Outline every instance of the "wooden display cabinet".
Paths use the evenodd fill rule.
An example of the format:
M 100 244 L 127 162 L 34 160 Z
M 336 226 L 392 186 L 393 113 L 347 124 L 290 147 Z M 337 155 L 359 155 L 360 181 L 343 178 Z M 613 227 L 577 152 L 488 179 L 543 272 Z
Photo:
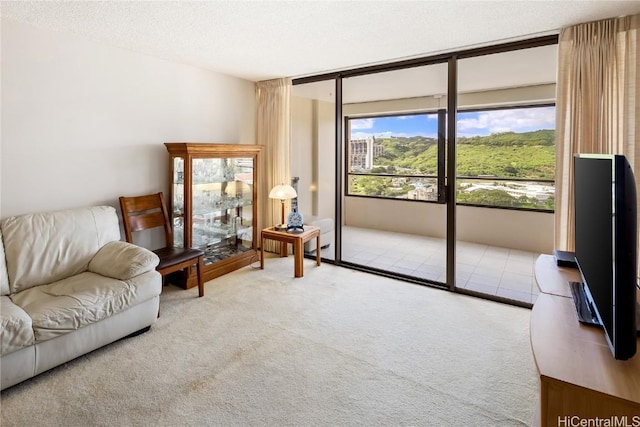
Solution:
M 174 246 L 197 248 L 205 251 L 204 266 L 204 281 L 209 280 L 250 264 L 258 260 L 257 251 L 257 197 L 258 157 L 262 147 L 254 145 L 174 142 L 165 144 L 169 153 L 170 187 L 168 206 L 173 227 Z M 170 278 L 172 282 L 186 288 L 194 287 L 197 283 L 194 269 L 190 269 Z

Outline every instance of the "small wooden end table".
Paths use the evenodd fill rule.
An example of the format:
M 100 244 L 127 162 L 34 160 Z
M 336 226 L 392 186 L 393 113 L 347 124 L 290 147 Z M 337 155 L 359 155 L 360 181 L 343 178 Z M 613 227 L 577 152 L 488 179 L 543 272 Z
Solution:
M 264 240 L 268 239 L 281 242 L 281 256 L 286 257 L 288 253 L 288 244 L 292 244 L 294 253 L 294 277 L 303 277 L 304 243 L 316 237 L 316 263 L 319 267 L 321 263 L 320 252 L 320 231 L 319 227 L 310 226 L 306 226 L 304 231 L 300 233 L 289 233 L 285 231 L 278 231 L 271 227 L 266 228 L 261 231 L 260 254 L 260 268 L 264 270 Z

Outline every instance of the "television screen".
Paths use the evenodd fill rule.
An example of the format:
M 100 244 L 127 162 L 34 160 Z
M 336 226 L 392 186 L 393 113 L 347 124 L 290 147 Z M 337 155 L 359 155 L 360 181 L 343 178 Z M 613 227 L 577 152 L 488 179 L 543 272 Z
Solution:
M 637 257 L 636 240 L 637 226 L 636 222 L 637 206 L 635 182 L 632 171 L 625 157 L 618 155 L 589 155 L 581 154 L 574 157 L 575 237 L 575 255 L 583 282 L 586 301 L 604 329 L 607 341 L 616 359 L 628 359 L 636 353 L 636 277 Z

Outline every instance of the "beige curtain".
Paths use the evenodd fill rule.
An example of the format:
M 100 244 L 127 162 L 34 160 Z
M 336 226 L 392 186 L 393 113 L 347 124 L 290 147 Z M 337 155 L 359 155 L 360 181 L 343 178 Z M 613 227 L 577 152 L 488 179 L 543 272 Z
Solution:
M 269 199 L 268 194 L 276 184 L 291 184 L 291 136 L 290 113 L 290 102 L 291 80 L 286 78 L 258 82 L 256 86 L 256 136 L 257 144 L 263 146 L 261 171 L 259 175 L 258 200 L 261 216 L 258 220 L 258 230 L 281 222 L 281 206 L 280 201 Z M 266 241 L 264 250 L 273 251 L 280 251 L 278 242 Z
M 556 166 L 555 248 L 566 250 L 574 250 L 573 181 L 573 154 L 578 153 L 592 153 L 625 154 L 633 169 L 637 180 L 640 176 L 640 149 L 639 145 L 640 107 L 640 87 L 638 83 L 639 55 L 638 33 L 640 26 L 640 15 L 636 15 L 582 24 L 563 29 L 560 34 L 556 113 Z

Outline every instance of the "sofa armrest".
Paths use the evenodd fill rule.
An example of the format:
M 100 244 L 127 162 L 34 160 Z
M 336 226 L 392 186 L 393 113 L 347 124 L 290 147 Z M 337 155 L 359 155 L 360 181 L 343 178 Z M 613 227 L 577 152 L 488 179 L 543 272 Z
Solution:
M 120 280 L 127 280 L 146 272 L 154 270 L 159 263 L 159 259 L 157 255 L 150 250 L 122 241 L 112 241 L 103 246 L 96 254 L 90 262 L 88 266 L 88 271 Z

